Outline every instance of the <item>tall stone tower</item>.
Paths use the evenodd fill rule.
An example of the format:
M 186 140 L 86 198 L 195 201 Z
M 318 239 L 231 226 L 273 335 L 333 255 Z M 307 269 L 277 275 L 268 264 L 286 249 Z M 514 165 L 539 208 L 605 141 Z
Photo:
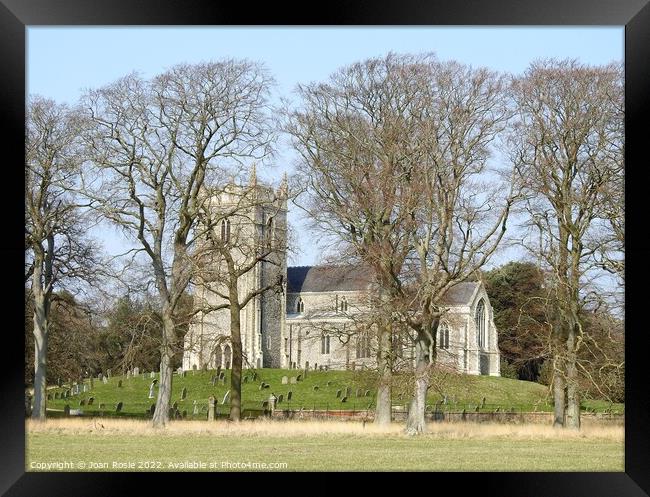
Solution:
M 228 304 L 229 289 L 228 282 L 233 280 L 235 272 L 240 303 L 248 299 L 240 314 L 243 367 L 284 367 L 282 349 L 285 339 L 287 252 L 287 186 L 286 175 L 278 189 L 258 184 L 254 166 L 248 184 L 235 184 L 233 180 L 224 190 L 210 192 L 199 232 L 205 231 L 204 251 L 206 255 L 202 260 L 207 270 L 195 290 L 195 301 L 199 311 L 189 329 L 184 344 L 183 369 L 231 367 L 232 351 L 230 325 L 230 309 L 224 306 Z

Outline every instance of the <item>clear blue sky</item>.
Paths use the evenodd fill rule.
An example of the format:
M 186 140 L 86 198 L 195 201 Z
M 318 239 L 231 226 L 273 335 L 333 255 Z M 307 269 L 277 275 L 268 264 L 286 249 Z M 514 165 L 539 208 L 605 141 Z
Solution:
M 385 28 L 363 27 L 308 28 L 186 27 L 28 27 L 27 32 L 27 92 L 50 97 L 61 102 L 74 103 L 84 89 L 101 86 L 133 71 L 152 76 L 177 63 L 202 61 L 227 57 L 246 58 L 264 62 L 277 81 L 277 96 L 289 96 L 296 84 L 324 80 L 339 67 L 370 57 L 383 55 L 390 51 L 401 53 L 435 52 L 441 60 L 454 59 L 464 63 L 512 73 L 521 73 L 534 58 L 544 57 L 575 58 L 589 64 L 603 64 L 624 58 L 624 31 L 622 27 L 504 27 L 391 27 Z M 319 254 L 311 235 L 299 228 L 302 253 L 291 263 L 305 265 L 317 263 Z M 278 153 L 278 167 L 265 174 L 273 179 L 290 167 L 292 155 L 285 147 Z M 116 250 L 120 245 L 114 234 L 107 232 L 105 238 L 109 250 Z M 289 218 L 300 228 L 298 217 L 295 212 Z

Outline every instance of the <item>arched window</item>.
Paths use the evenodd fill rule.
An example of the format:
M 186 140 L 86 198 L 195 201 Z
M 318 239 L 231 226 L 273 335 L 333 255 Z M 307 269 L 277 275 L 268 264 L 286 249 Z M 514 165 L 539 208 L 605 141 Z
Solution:
M 475 320 L 477 335 L 478 347 L 482 348 L 486 347 L 486 336 L 485 313 L 485 304 L 482 298 L 477 305 L 476 310 L 475 316 Z
M 357 335 L 356 354 L 356 358 L 366 358 L 370 357 L 370 338 L 368 332 L 362 332 Z
M 346 298 L 342 296 L 340 304 L 340 308 L 342 312 L 347 312 L 348 308 L 348 304 Z
M 271 248 L 273 239 L 274 219 L 273 217 L 270 217 L 267 222 L 267 230 L 266 239 L 268 248 Z
M 440 323 L 438 330 L 439 337 L 438 340 L 438 347 L 442 349 L 449 349 L 449 327 L 447 323 Z
M 328 335 L 323 334 L 321 337 L 321 354 L 329 354 L 330 352 L 330 336 Z
M 228 243 L 230 240 L 230 220 L 223 219 L 221 225 L 221 238 L 224 243 Z
M 304 303 L 301 297 L 299 297 L 296 303 L 296 312 L 300 313 L 304 312 Z

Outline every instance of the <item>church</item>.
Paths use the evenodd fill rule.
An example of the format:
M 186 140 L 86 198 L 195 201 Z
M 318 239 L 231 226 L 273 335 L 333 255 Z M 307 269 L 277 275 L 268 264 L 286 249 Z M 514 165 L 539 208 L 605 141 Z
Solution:
M 287 267 L 287 192 L 286 178 L 277 190 L 257 183 L 254 173 L 248 185 L 231 185 L 211 198 L 210 209 L 221 214 L 214 229 L 231 256 L 230 268 L 240 268 L 236 285 L 241 300 L 247 300 L 240 316 L 244 368 L 307 368 L 350 369 L 372 367 L 376 350 L 373 339 L 360 322 L 368 307 L 368 297 L 372 289 L 371 275 L 364 268 L 332 265 Z M 498 337 L 488 296 L 481 281 L 458 283 L 448 291 L 444 300 L 446 311 L 438 330 L 437 345 L 437 362 L 457 372 L 468 374 L 500 376 Z M 197 314 L 185 337 L 182 368 L 187 370 L 204 368 L 232 367 L 232 347 L 230 340 L 230 309 L 218 306 L 224 303 L 228 291 L 223 282 L 225 276 L 218 276 L 195 287 L 195 301 L 206 303 Z M 410 368 L 414 363 L 413 347 L 405 340 L 393 340 L 395 363 Z M 211 263 L 216 267 L 215 274 L 229 274 L 219 270 L 227 261 L 217 256 Z

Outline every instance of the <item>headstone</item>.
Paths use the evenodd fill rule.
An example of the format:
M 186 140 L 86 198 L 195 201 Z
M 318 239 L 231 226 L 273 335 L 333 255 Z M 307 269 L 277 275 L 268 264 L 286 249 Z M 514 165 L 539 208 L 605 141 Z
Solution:
M 59 388 L 62 387 L 62 381 L 59 377 L 57 380 L 57 385 Z
M 314 370 L 318 370 L 318 365 L 316 362 L 314 365 Z
M 370 390 L 366 390 L 364 394 L 365 398 L 366 397 L 370 396 Z
M 122 386 L 122 380 L 118 380 L 118 388 L 121 388 Z
M 79 402 L 79 406 L 85 406 L 86 402 L 85 399 L 81 399 Z
M 263 390 L 265 388 L 265 384 L 266 383 L 262 382 L 261 383 L 259 386 L 259 390 Z
M 121 411 L 123 407 L 123 402 L 120 401 L 116 406 L 116 411 L 114 412 L 118 413 L 121 412 Z
M 305 368 L 303 369 L 308 370 L 309 368 L 309 361 L 306 361 L 305 364 Z
M 111 369 L 107 369 L 106 374 L 109 379 L 111 376 Z
M 227 401 L 228 403 L 230 399 L 230 390 L 228 390 L 224 395 L 221 405 L 225 405 Z
M 215 419 L 215 398 L 211 395 L 208 400 L 209 401 L 208 414 L 208 421 L 214 421 Z
M 221 371 L 218 376 L 219 376 L 219 379 L 224 380 L 225 378 L 225 372 L 223 371 Z
M 356 390 L 356 397 L 361 397 L 361 390 L 362 389 L 358 388 Z
M 108 384 L 108 377 L 104 376 L 103 375 L 102 380 L 103 384 Z
M 105 404 L 104 403 L 100 403 L 99 405 L 99 409 L 103 409 L 105 408 Z
M 132 378 L 131 377 L 131 370 L 127 370 L 126 377 L 128 379 Z
M 187 397 L 187 389 L 185 386 L 182 390 L 181 395 L 181 400 L 185 400 Z
M 447 404 L 447 395 L 445 395 L 444 394 L 442 403 L 445 405 Z
M 284 398 L 283 394 L 280 394 L 277 398 L 277 402 L 278 404 L 282 403 Z
M 266 400 L 262 402 L 262 406 L 265 410 L 267 409 L 269 404 L 268 400 Z
M 475 412 L 479 412 L 480 408 L 480 407 L 478 404 L 475 409 Z
M 292 397 L 292 391 L 289 391 L 287 395 L 287 401 L 291 401 Z
M 149 411 L 150 415 L 154 416 L 156 404 L 154 403 L 152 404 L 151 405 Z
M 215 374 L 213 377 L 212 375 L 211 381 L 211 385 L 214 387 L 217 381 L 218 378 Z
M 319 386 L 318 385 L 314 385 L 313 388 L 314 391 L 318 391 L 319 390 Z
M 340 398 L 342 393 L 342 392 L 339 388 L 336 393 L 336 398 Z
M 83 385 L 83 393 L 87 392 L 88 390 L 88 385 L 84 384 Z
M 281 382 L 283 385 L 288 384 L 288 378 L 287 376 L 283 376 L 281 380 Z
M 296 384 L 297 382 L 297 381 L 296 377 L 291 377 L 289 381 L 291 385 L 292 384 Z
M 243 381 L 243 383 L 248 383 L 249 378 L 248 376 L 244 376 Z
M 302 374 L 299 374 L 296 378 L 296 382 L 300 382 L 302 379 Z
M 154 398 L 154 389 L 155 383 L 152 382 L 150 386 L 149 391 L 148 397 L 149 399 Z
M 90 397 L 88 400 L 87 404 L 88 406 L 93 405 L 94 401 L 94 397 Z
M 347 398 L 349 397 L 345 396 L 341 399 L 341 401 L 342 403 L 347 402 Z
M 348 397 L 349 397 L 351 392 L 351 388 L 348 386 L 346 386 L 345 391 L 345 396 Z
M 139 376 L 139 367 L 135 367 L 133 370 L 133 376 Z
M 483 397 L 481 405 L 482 408 L 484 408 L 486 403 L 486 397 Z
M 70 405 L 68 404 L 67 403 L 64 407 L 64 416 L 70 416 Z
M 153 371 L 151 371 L 149 376 L 151 377 L 149 378 L 155 378 L 156 373 Z
M 272 412 L 274 410 L 276 406 L 277 398 L 272 392 L 271 395 L 269 397 L 269 405 Z
M 60 395 L 59 392 L 55 392 L 54 397 L 55 400 L 58 400 Z
M 194 400 L 193 403 L 193 415 L 198 415 L 199 413 L 199 409 L 198 404 L 196 400 Z
M 258 376 L 257 372 L 255 371 L 254 370 L 252 380 L 255 381 L 257 380 Z
M 270 385 L 266 383 L 264 385 L 265 390 L 266 389 L 270 388 Z
M 332 381 L 327 381 L 326 384 L 328 387 L 331 386 Z

